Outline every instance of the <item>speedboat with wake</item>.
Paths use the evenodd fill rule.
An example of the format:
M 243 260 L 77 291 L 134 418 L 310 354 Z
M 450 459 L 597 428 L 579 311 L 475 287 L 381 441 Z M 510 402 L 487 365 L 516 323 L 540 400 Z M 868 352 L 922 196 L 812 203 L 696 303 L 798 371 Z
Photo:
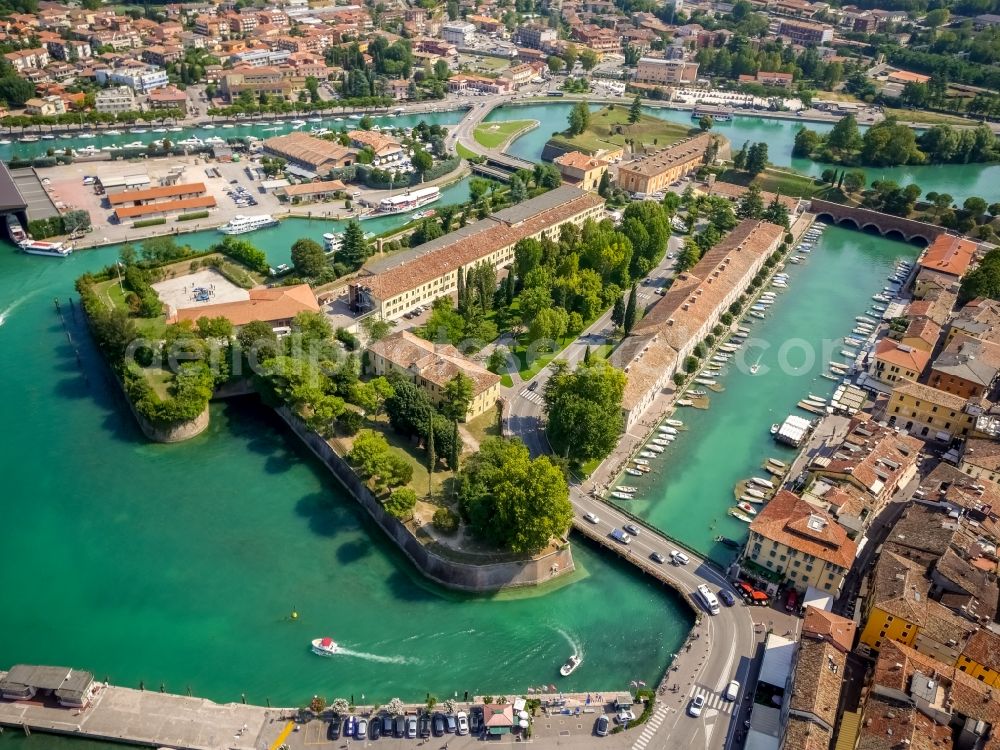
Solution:
M 579 666 L 582 662 L 582 658 L 576 654 L 573 654 L 568 660 L 560 669 L 560 674 L 565 677 L 573 673 Z
M 311 648 L 314 653 L 321 656 L 331 656 L 337 654 L 340 649 L 338 644 L 329 637 L 313 639 L 311 643 Z

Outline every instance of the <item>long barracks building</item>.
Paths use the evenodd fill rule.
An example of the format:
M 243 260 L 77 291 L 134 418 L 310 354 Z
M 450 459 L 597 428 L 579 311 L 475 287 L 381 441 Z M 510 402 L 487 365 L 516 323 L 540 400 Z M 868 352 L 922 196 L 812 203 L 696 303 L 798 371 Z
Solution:
M 597 195 L 572 186 L 562 186 L 520 204 L 499 211 L 486 218 L 407 251 L 368 264 L 357 279 L 348 287 L 351 309 L 361 313 L 375 310 L 382 319 L 395 319 L 421 305 L 457 290 L 457 270 L 487 262 L 499 269 L 513 262 L 515 243 L 526 238 L 558 237 L 560 226 L 569 223 L 581 225 L 588 219 L 601 220 L 605 201 Z

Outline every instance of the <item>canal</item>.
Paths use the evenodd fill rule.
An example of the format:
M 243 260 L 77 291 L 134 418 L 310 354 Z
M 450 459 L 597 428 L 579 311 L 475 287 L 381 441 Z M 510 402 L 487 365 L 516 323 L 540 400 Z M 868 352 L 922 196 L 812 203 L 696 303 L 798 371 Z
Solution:
M 898 260 L 915 258 L 918 247 L 831 225 L 801 265 L 788 264 L 789 288 L 779 293 L 765 320 L 746 318 L 753 334 L 737 357 L 745 366 L 732 366 L 719 382 L 725 390 L 710 394 L 710 409 L 680 408 L 675 416 L 683 420 L 686 428 L 660 457 L 650 460 L 655 469 L 644 477 L 623 477 L 639 488 L 637 501 L 616 502 L 658 528 L 723 564 L 730 562 L 734 552 L 713 540 L 719 535 L 744 540 L 747 525 L 726 514 L 735 503 L 735 484 L 752 476 L 768 476 L 761 466 L 768 456 L 789 462 L 796 452 L 772 441 L 768 428 L 792 413 L 811 418 L 795 404 L 809 393 L 826 398 L 834 391 L 835 383 L 821 376 L 831 358 L 842 362 L 843 337 L 851 335 L 855 317 L 867 313 L 874 293 L 880 292 Z M 760 364 L 756 375 L 748 370 L 754 363 Z

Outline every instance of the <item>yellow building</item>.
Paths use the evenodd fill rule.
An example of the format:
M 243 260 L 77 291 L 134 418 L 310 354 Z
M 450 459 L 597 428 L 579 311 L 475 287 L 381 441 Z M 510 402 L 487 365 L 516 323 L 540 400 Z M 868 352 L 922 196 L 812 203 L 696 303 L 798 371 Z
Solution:
M 827 514 L 815 508 L 791 492 L 781 489 L 754 519 L 750 526 L 750 534 L 743 557 L 758 566 L 781 576 L 787 584 L 799 591 L 805 591 L 809 586 L 836 596 L 840 594 L 844 579 L 854 559 L 857 549 L 857 543 L 848 538 L 846 530 Z
M 990 686 L 1000 688 L 1000 635 L 984 628 L 973 633 L 969 638 L 962 653 L 955 662 L 955 666 L 961 671 Z
M 962 397 L 910 380 L 899 380 L 895 386 L 888 401 L 885 415 L 891 425 L 908 431 L 911 435 L 934 438 L 947 435 L 948 440 L 956 436 L 967 436 L 975 429 L 976 417 L 965 409 L 970 405 Z
M 654 153 L 621 165 L 618 172 L 618 185 L 627 192 L 648 194 L 661 190 L 702 166 L 704 162 L 705 153 L 713 139 L 718 137 L 706 132 L 674 144 Z
M 599 187 L 601 179 L 608 169 L 608 162 L 576 151 L 572 151 L 561 155 L 553 160 L 554 165 L 558 168 L 565 181 L 572 183 L 585 190 L 595 190 Z
M 477 363 L 465 357 L 452 345 L 438 345 L 405 331 L 399 331 L 371 344 L 368 348 L 370 369 L 375 375 L 384 376 L 394 372 L 402 375 L 422 389 L 436 406 L 443 400 L 447 384 L 457 376 L 462 375 L 470 379 L 473 385 L 472 396 L 465 418 L 466 422 L 495 407 L 499 394 L 500 377 L 490 372 Z

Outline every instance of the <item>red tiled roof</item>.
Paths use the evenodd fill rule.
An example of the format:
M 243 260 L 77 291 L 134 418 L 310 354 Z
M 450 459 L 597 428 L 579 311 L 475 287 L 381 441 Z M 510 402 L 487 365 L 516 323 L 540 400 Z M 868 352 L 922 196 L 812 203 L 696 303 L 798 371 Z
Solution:
M 751 531 L 785 546 L 814 556 L 846 569 L 850 567 L 855 557 L 857 544 L 848 538 L 846 530 L 827 514 L 817 509 L 790 491 L 781 489 L 754 519 L 750 526 Z
M 918 262 L 921 267 L 927 269 L 954 276 L 961 277 L 969 267 L 976 249 L 975 243 L 954 235 L 944 234 L 938 237 L 927 249 Z
M 317 312 L 320 308 L 310 287 L 306 284 L 286 287 L 254 289 L 249 291 L 249 300 L 181 309 L 176 312 L 176 321 L 193 320 L 203 317 L 225 317 L 238 327 L 253 321 L 273 322 L 290 319 L 300 312 L 308 311 Z

